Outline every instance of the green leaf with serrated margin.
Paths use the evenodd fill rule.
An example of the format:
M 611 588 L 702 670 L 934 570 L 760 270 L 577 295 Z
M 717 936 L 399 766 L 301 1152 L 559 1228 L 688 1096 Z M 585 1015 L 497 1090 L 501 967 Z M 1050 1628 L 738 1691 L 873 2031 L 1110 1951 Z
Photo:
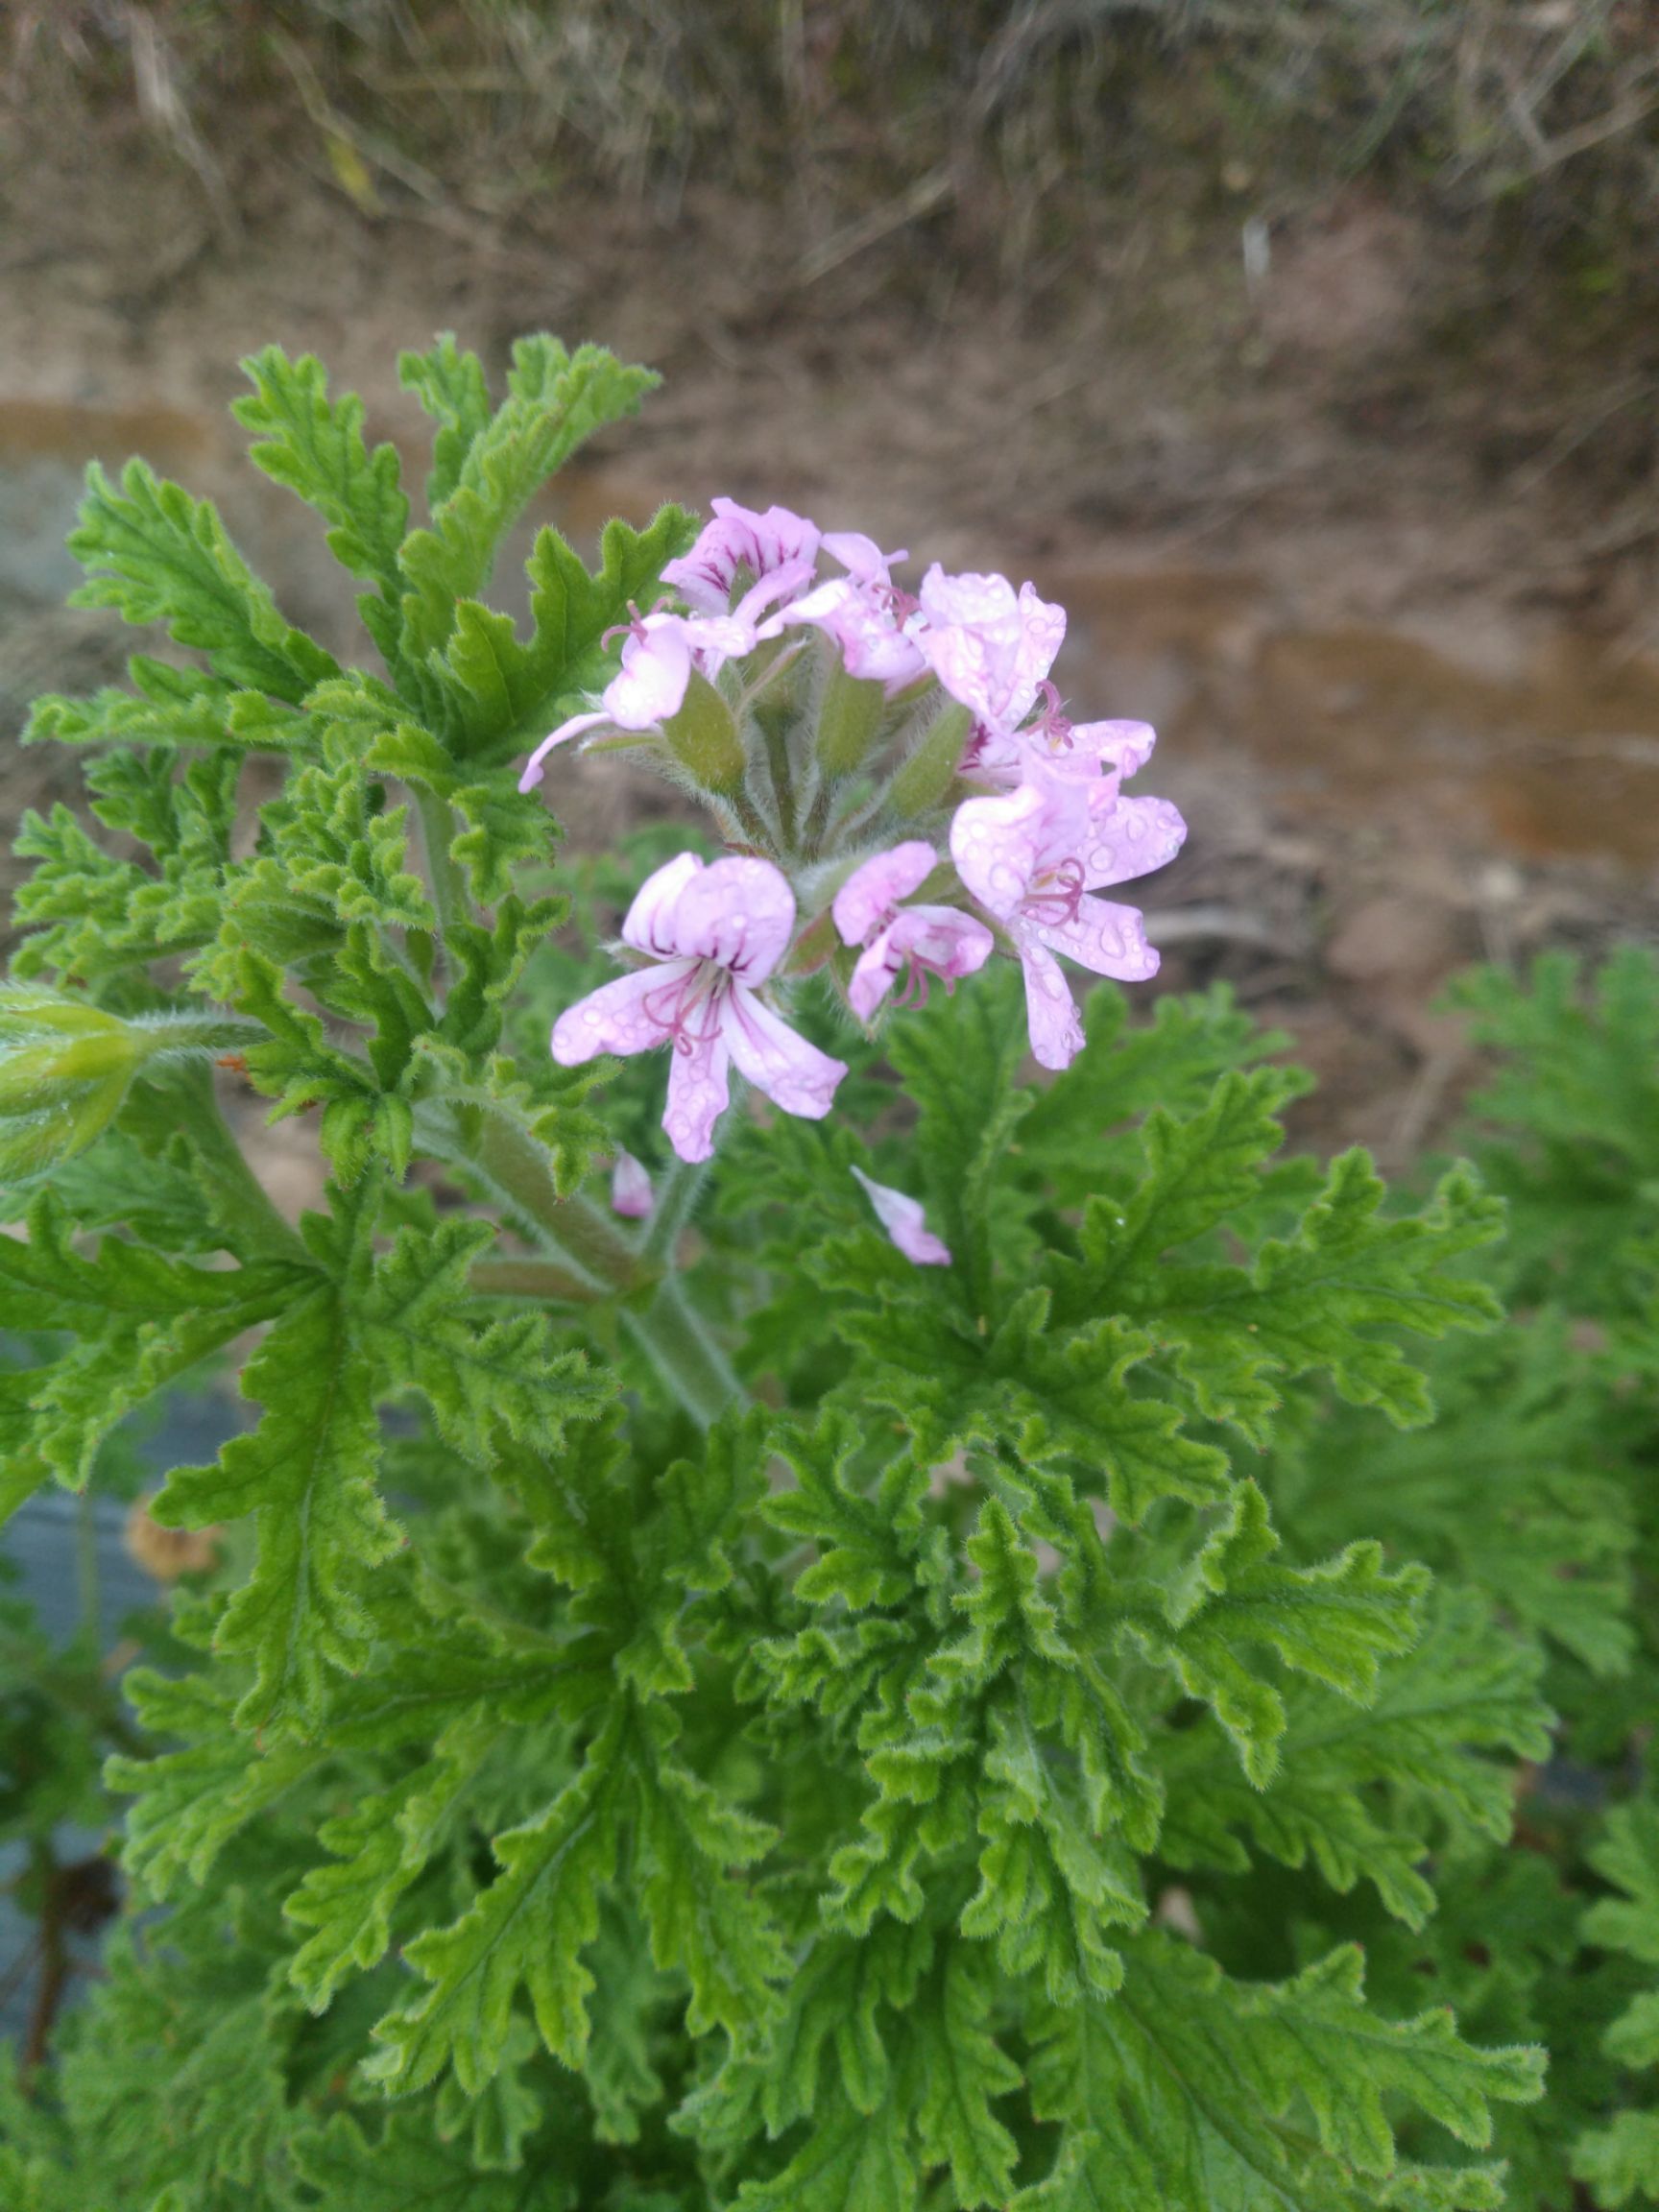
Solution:
M 85 607 L 112 607 L 132 624 L 165 623 L 176 642 L 206 653 L 215 675 L 297 704 L 315 683 L 339 671 L 330 655 L 283 619 L 268 588 L 257 579 L 232 545 L 211 502 L 195 500 L 178 486 L 159 479 L 144 462 L 133 459 L 124 469 L 118 493 L 97 463 L 87 465 L 87 493 L 68 547 L 89 575 L 70 603 Z

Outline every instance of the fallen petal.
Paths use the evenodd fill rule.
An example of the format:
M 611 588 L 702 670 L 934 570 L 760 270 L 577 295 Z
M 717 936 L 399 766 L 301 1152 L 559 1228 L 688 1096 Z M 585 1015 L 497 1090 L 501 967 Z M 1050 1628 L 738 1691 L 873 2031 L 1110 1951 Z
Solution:
M 950 1265 L 952 1254 L 945 1243 L 925 1227 L 925 1207 L 917 1200 L 894 1189 L 877 1183 L 855 1166 L 851 1170 L 867 1194 L 878 1216 L 898 1250 L 917 1265 Z

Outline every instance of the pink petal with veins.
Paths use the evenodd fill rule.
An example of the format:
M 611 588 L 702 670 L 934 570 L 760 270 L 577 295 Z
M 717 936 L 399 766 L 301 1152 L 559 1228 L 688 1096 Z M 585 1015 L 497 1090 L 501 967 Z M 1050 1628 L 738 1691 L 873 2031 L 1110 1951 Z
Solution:
M 686 950 L 678 943 L 674 916 L 681 895 L 706 865 L 698 855 L 686 851 L 664 864 L 649 877 L 637 891 L 620 928 L 623 942 L 658 960 L 669 960 Z
M 711 500 L 713 515 L 687 554 L 664 565 L 661 578 L 692 605 L 712 614 L 725 613 L 739 568 L 747 568 L 757 581 L 790 563 L 805 563 L 809 575 L 821 539 L 816 524 L 776 504 L 762 515 L 724 496 Z
M 787 948 L 795 924 L 795 902 L 786 879 L 773 863 L 756 856 L 728 855 L 688 877 L 658 936 L 665 936 L 673 952 L 697 956 L 728 969 L 740 983 L 754 987 L 769 976 Z
M 781 1020 L 752 992 L 739 985 L 722 1007 L 720 1033 L 737 1070 L 785 1112 L 806 1118 L 822 1118 L 830 1109 L 836 1089 L 848 1070 L 845 1064 L 821 1051 Z
M 879 931 L 858 960 L 849 983 L 849 1002 L 861 1020 L 868 1022 L 905 966 L 910 961 L 925 978 L 937 975 L 949 985 L 984 966 L 995 945 L 990 929 L 974 918 L 950 908 L 925 905 L 903 908 L 889 926 Z
M 907 840 L 860 863 L 837 892 L 831 908 L 834 924 L 845 945 L 862 945 L 889 917 L 893 908 L 919 888 L 939 862 L 934 847 L 923 840 Z
M 882 682 L 890 696 L 907 687 L 926 672 L 927 663 L 918 643 L 898 622 L 890 607 L 874 598 L 851 577 L 833 578 L 782 611 L 777 620 L 783 625 L 812 625 L 834 641 L 849 673 L 856 678 Z
M 714 1125 L 730 1101 L 730 1058 L 721 1032 L 711 1029 L 688 1040 L 686 1048 L 671 1051 L 663 1127 L 679 1158 L 693 1164 L 712 1156 Z
M 952 1256 L 945 1243 L 925 1227 L 925 1209 L 917 1200 L 890 1187 L 880 1185 L 854 1166 L 851 1170 L 867 1194 L 878 1216 L 891 1239 L 902 1255 L 918 1265 L 950 1265 Z
M 692 960 L 681 960 L 624 975 L 589 995 L 560 1016 L 552 1030 L 551 1056 L 563 1066 L 579 1066 L 605 1052 L 628 1056 L 661 1045 L 669 1033 L 659 1013 L 651 1011 L 666 1002 L 661 996 L 690 976 L 696 965 Z

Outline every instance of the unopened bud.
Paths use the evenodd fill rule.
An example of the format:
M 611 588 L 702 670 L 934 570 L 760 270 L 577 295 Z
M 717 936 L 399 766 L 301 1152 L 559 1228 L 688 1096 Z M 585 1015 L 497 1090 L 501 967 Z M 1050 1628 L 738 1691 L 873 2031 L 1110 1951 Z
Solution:
M 0 988 L 0 1180 L 17 1180 L 66 1161 L 89 1145 L 112 1120 L 150 1045 L 143 1031 L 84 1000 L 27 986 Z
M 929 812 L 942 803 L 954 778 L 974 722 L 969 709 L 953 702 L 943 709 L 896 775 L 891 789 L 892 804 L 902 816 L 913 818 Z
M 878 680 L 854 677 L 838 661 L 831 672 L 825 693 L 816 740 L 818 757 L 827 774 L 843 777 L 855 771 L 866 757 L 874 742 L 887 704 L 885 686 Z
M 744 751 L 733 714 L 725 700 L 709 681 L 693 669 L 689 677 L 682 708 L 661 726 L 675 758 L 702 788 L 722 796 L 733 793 L 742 785 L 746 763 Z
M 0 1181 L 13 1181 L 42 1172 L 72 1158 L 92 1143 L 118 1115 L 132 1080 L 147 1063 L 203 1057 L 256 1042 L 267 1034 L 258 1023 L 211 1012 L 162 1012 L 130 1021 L 79 998 L 33 985 L 4 985 L 0 987 Z

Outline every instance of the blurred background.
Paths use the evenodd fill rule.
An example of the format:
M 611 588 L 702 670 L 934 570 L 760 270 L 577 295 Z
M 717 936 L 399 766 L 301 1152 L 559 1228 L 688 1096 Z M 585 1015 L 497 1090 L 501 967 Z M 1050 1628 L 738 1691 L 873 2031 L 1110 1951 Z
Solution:
M 298 617 L 333 643 L 349 635 L 349 597 L 299 508 L 243 466 L 228 413 L 240 355 L 269 341 L 314 351 L 367 398 L 373 435 L 416 438 L 395 354 L 448 327 L 496 366 L 520 331 L 597 339 L 663 372 L 641 422 L 589 452 L 550 509 L 579 541 L 666 497 L 780 499 L 931 560 L 1030 576 L 1072 613 L 1062 681 L 1077 716 L 1145 715 L 1163 734 L 1151 786 L 1178 798 L 1194 825 L 1190 853 L 1148 891 L 1174 986 L 1227 976 L 1253 1008 L 1288 1027 L 1323 1083 L 1298 1126 L 1305 1142 L 1368 1142 L 1396 1166 L 1445 1125 L 1469 1071 L 1457 1023 L 1431 1009 L 1439 981 L 1469 960 L 1652 934 L 1659 910 L 1659 12 L 1650 0 L 12 0 L 0 12 L 0 760 L 5 819 L 74 788 L 76 763 L 11 743 L 30 696 L 111 680 L 130 637 L 60 604 L 76 574 L 62 550 L 85 460 L 137 453 L 223 503 L 236 538 Z M 585 769 L 572 809 L 577 839 L 602 839 L 624 803 Z

